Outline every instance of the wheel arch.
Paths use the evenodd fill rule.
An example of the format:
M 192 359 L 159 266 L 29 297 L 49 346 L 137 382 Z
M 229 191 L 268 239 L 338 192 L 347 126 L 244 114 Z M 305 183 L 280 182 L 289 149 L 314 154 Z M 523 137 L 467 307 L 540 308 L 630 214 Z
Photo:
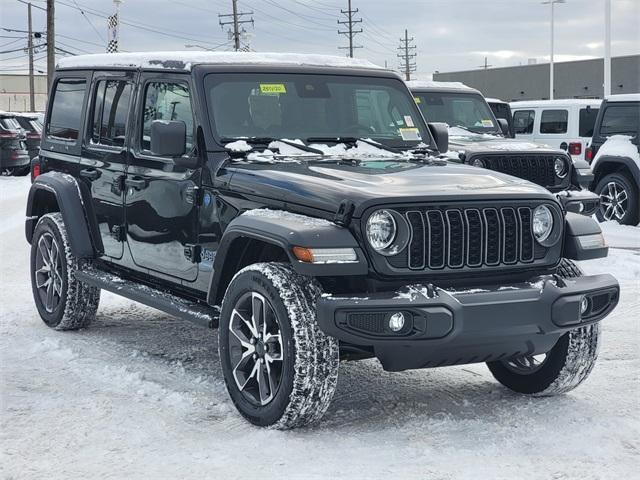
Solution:
M 36 224 L 43 215 L 53 212 L 61 212 L 68 233 L 72 252 L 77 258 L 91 258 L 102 252 L 103 248 L 91 202 L 91 194 L 86 186 L 80 183 L 70 175 L 57 172 L 49 172 L 36 178 L 30 189 L 27 201 L 25 229 L 26 240 L 31 243 Z
M 594 175 L 594 179 L 592 185 L 594 190 L 600 180 L 606 175 L 617 172 L 624 172 L 628 174 L 632 180 L 634 180 L 637 190 L 640 184 L 640 168 L 634 160 L 628 157 L 623 157 L 605 156 L 597 160 L 599 161 L 592 167 Z

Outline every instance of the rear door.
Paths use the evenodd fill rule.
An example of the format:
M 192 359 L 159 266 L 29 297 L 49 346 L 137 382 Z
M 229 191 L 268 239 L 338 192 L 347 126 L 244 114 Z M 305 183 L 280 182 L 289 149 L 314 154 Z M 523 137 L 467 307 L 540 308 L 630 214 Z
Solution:
M 127 240 L 136 267 L 153 271 L 155 275 L 176 281 L 184 280 L 191 282 L 196 280 L 198 271 L 197 264 L 192 260 L 197 237 L 198 218 L 197 191 L 200 185 L 200 171 L 177 166 L 172 158 L 155 155 L 150 149 L 150 133 L 152 120 L 171 120 L 185 122 L 187 134 L 185 149 L 187 156 L 195 156 L 194 131 L 194 122 L 189 75 L 158 73 L 142 73 L 136 107 L 136 124 L 131 146 L 131 159 L 127 170 L 126 189 L 126 204 Z
M 544 144 L 567 151 L 569 142 L 569 110 L 566 108 L 553 108 L 551 109 L 542 109 L 540 113 L 540 119 L 539 123 L 538 134 L 534 136 L 535 141 Z
M 85 138 L 83 144 L 79 175 L 82 182 L 88 185 L 91 190 L 94 211 L 104 248 L 104 254 L 113 259 L 120 259 L 123 254 L 123 242 L 125 238 L 124 211 L 124 178 L 128 158 L 127 139 L 129 112 L 132 107 L 134 82 L 134 72 L 96 72 L 91 85 L 91 100 Z

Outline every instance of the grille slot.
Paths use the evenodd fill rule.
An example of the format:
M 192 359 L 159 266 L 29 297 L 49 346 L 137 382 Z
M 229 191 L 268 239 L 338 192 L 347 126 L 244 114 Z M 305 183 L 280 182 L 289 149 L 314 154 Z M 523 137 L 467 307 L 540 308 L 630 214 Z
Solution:
M 411 270 L 434 269 L 510 265 L 533 262 L 536 255 L 536 245 L 531 231 L 532 211 L 531 207 L 471 208 L 442 208 L 406 211 L 405 215 L 412 233 L 407 254 L 408 265 Z
M 555 176 L 554 167 L 555 156 L 550 155 L 488 155 L 473 158 L 479 158 L 483 160 L 487 168 L 524 179 L 545 187 L 555 186 L 560 180 Z

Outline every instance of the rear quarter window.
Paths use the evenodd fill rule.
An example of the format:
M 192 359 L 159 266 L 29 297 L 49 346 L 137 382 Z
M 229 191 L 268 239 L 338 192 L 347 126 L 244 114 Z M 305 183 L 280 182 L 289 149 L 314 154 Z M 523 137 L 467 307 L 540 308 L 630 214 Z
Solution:
M 622 104 L 618 105 L 612 104 L 606 106 L 603 115 L 600 127 L 600 135 L 605 137 L 620 134 L 634 136 L 638 136 L 640 117 L 640 103 L 635 104 Z
M 87 87 L 87 81 L 83 78 L 63 78 L 57 82 L 54 90 L 50 116 L 48 122 L 46 134 L 48 138 L 77 141 L 81 125 L 85 94 Z
M 567 133 L 568 123 L 568 110 L 544 110 L 541 115 L 540 130 L 540 134 L 562 134 Z
M 595 123 L 599 110 L 600 109 L 594 108 L 582 108 L 579 112 L 579 137 L 592 137 L 594 129 Z

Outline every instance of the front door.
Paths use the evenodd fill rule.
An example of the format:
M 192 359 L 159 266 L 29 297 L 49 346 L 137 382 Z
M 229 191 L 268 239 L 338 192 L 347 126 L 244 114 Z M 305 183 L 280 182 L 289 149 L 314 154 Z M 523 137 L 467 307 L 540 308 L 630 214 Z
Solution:
M 132 107 L 134 72 L 108 73 L 95 73 L 92 83 L 90 108 L 85 137 L 82 148 L 79 175 L 82 181 L 90 186 L 93 202 L 93 208 L 104 247 L 104 254 L 113 259 L 120 259 L 123 254 L 124 228 L 124 176 L 128 157 L 127 142 L 127 125 L 129 118 L 129 112 Z
M 147 73 L 141 76 L 136 112 L 136 131 L 132 139 L 131 160 L 127 171 L 125 204 L 126 208 L 127 240 L 134 262 L 139 267 L 150 270 L 168 279 L 192 281 L 196 280 L 198 269 L 193 257 L 195 244 L 197 240 L 198 211 L 196 190 L 200 183 L 200 172 L 175 165 L 173 158 L 156 156 L 150 149 L 151 121 L 156 120 L 184 121 L 187 133 L 185 149 L 187 155 L 194 155 L 194 121 L 188 75 L 175 75 Z

